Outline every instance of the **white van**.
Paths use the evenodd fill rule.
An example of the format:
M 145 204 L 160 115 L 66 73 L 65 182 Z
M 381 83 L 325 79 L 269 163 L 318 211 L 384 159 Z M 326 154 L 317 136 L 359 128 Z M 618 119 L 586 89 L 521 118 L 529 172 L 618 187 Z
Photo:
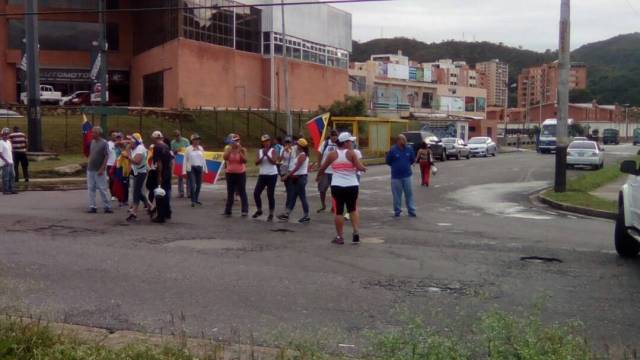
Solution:
M 557 119 L 547 119 L 543 122 L 540 134 L 539 141 L 538 151 L 541 153 L 548 153 L 555 152 L 557 143 L 556 133 L 557 129 Z M 574 123 L 573 119 L 568 119 L 568 126 Z

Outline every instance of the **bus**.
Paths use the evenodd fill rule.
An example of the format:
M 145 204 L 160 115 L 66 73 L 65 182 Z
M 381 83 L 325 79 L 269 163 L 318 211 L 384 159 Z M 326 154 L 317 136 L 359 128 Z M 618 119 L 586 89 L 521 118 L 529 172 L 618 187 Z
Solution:
M 543 123 L 541 129 L 539 139 L 538 151 L 541 153 L 548 153 L 555 152 L 556 148 L 557 141 L 556 137 L 557 123 L 557 119 L 546 119 Z M 573 124 L 573 119 L 568 119 L 567 125 L 569 126 Z

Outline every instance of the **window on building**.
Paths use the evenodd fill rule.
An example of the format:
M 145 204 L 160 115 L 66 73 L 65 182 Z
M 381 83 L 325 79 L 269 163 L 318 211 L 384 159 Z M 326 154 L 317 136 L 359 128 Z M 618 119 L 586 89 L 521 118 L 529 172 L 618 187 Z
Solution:
M 162 107 L 164 104 L 164 72 L 158 72 L 143 76 L 143 100 L 144 106 L 149 107 Z
M 98 4 L 96 0 L 38 0 L 38 8 L 48 8 L 71 9 L 97 9 Z M 24 0 L 9 0 L 9 4 L 20 5 L 24 4 Z
M 424 92 L 422 95 L 421 107 L 426 109 L 430 109 L 432 108 L 433 98 L 433 93 Z
M 100 25 L 97 23 L 57 21 L 39 21 L 39 42 L 41 50 L 78 51 L 90 51 L 93 47 L 93 42 L 99 40 Z M 23 49 L 22 40 L 26 37 L 24 25 L 24 21 L 20 20 L 9 20 L 9 47 L 13 49 Z M 117 25 L 115 38 L 117 38 Z M 116 47 L 118 45 L 116 40 Z
M 107 43 L 108 45 L 108 49 L 111 51 L 118 51 L 119 49 L 119 27 L 117 23 L 107 23 L 106 26 L 106 35 L 105 33 Z
M 133 13 L 133 23 L 138 24 L 144 24 L 144 26 L 133 26 L 133 50 L 136 55 L 160 45 L 172 40 L 178 37 L 178 12 L 174 11 L 141 11 Z M 136 9 L 151 8 L 174 7 L 179 5 L 178 0 L 145 0 L 143 5 L 143 1 L 133 1 L 131 5 Z

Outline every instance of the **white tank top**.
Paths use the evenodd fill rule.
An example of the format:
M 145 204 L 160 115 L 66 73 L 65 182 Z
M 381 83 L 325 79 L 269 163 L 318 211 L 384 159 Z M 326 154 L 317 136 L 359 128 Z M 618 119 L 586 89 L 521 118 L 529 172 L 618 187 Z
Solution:
M 357 174 L 357 170 L 353 163 L 346 156 L 348 149 L 338 149 L 337 151 L 338 155 L 337 159 L 331 164 L 333 170 L 332 181 L 331 185 L 334 186 L 345 187 L 358 186 L 359 184 L 356 174 Z
M 262 158 L 264 153 L 264 149 L 259 149 L 259 157 L 262 159 L 259 165 L 259 175 L 277 175 L 278 173 L 277 165 L 271 163 L 266 157 Z M 272 160 L 276 160 L 274 158 L 275 151 L 272 147 L 268 151 L 268 155 Z
M 306 175 L 308 174 L 309 156 L 306 156 L 306 158 L 302 165 L 300 167 L 293 175 Z M 297 158 L 291 160 L 290 170 L 294 169 L 297 163 L 297 159 L 302 153 L 295 157 Z

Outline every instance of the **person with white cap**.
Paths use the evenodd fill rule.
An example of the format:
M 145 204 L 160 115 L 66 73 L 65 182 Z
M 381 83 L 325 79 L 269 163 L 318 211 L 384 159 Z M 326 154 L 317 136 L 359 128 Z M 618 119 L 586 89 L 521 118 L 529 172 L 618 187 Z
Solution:
M 334 219 L 337 235 L 331 243 L 340 245 L 344 244 L 344 236 L 343 232 L 345 219 L 344 214 L 345 205 L 350 216 L 353 230 L 352 240 L 354 244 L 360 243 L 359 230 L 360 219 L 357 204 L 359 189 L 359 181 L 357 177 L 357 171 L 366 172 L 366 168 L 360 161 L 358 154 L 352 148 L 352 144 L 357 139 L 347 132 L 343 132 L 338 136 L 337 145 L 337 150 L 331 152 L 321 166 L 318 173 L 318 177 L 322 176 L 329 167 L 333 168 L 333 173 L 331 187 L 331 193 L 333 198 L 335 215 Z
M 239 194 L 241 202 L 241 216 L 244 217 L 248 216 L 248 201 L 246 191 L 246 170 L 247 154 L 246 149 L 240 144 L 240 136 L 237 134 L 229 134 L 231 143 L 224 153 L 223 157 L 226 163 L 225 175 L 227 186 L 227 198 L 225 206 L 224 215 L 230 218 L 234 199 L 235 192 Z
M 162 193 L 165 195 L 160 198 L 155 197 L 157 213 L 152 221 L 158 223 L 164 223 L 167 219 L 171 219 L 172 215 L 171 207 L 170 203 L 171 195 L 172 163 L 174 158 L 169 146 L 165 143 L 163 134 L 159 131 L 154 131 L 151 136 L 154 143 L 153 158 L 153 162 L 156 166 L 157 170 L 157 181 L 158 187 L 153 193 Z M 163 190 L 161 192 L 155 191 L 159 188 Z
M 142 202 L 148 209 L 150 206 L 149 202 L 144 194 L 143 189 L 147 176 L 148 169 L 147 164 L 147 160 L 148 152 L 143 143 L 141 135 L 139 133 L 135 133 L 128 137 L 132 144 L 131 151 L 129 156 L 131 164 L 131 169 L 133 173 L 133 200 L 129 210 L 129 215 L 126 221 L 133 221 L 137 220 L 137 214 L 140 202 Z
M 263 215 L 261 195 L 265 188 L 267 189 L 267 195 L 269 206 L 269 214 L 266 221 L 273 221 L 275 206 L 275 189 L 278 178 L 278 169 L 277 165 L 279 160 L 278 152 L 272 145 L 271 137 L 267 134 L 261 136 L 262 148 L 258 150 L 255 164 L 259 167 L 259 176 L 254 191 L 254 199 L 257 209 L 252 218 L 257 218 Z
M 308 178 L 309 158 L 309 145 L 306 139 L 300 138 L 297 142 L 295 161 L 290 161 L 291 165 L 287 174 L 283 177 L 283 181 L 289 182 L 289 189 L 291 193 L 287 196 L 288 202 L 285 212 L 278 216 L 279 220 L 287 221 L 294 208 L 298 197 L 299 197 L 303 210 L 303 217 L 298 220 L 299 223 L 305 224 L 310 222 L 309 211 L 309 207 L 306 195 L 306 187 Z
M 18 194 L 13 188 L 14 176 L 12 145 L 9 139 L 10 132 L 10 128 L 3 128 L 1 131 L 2 140 L 0 140 L 0 166 L 2 173 L 3 194 L 7 195 Z

